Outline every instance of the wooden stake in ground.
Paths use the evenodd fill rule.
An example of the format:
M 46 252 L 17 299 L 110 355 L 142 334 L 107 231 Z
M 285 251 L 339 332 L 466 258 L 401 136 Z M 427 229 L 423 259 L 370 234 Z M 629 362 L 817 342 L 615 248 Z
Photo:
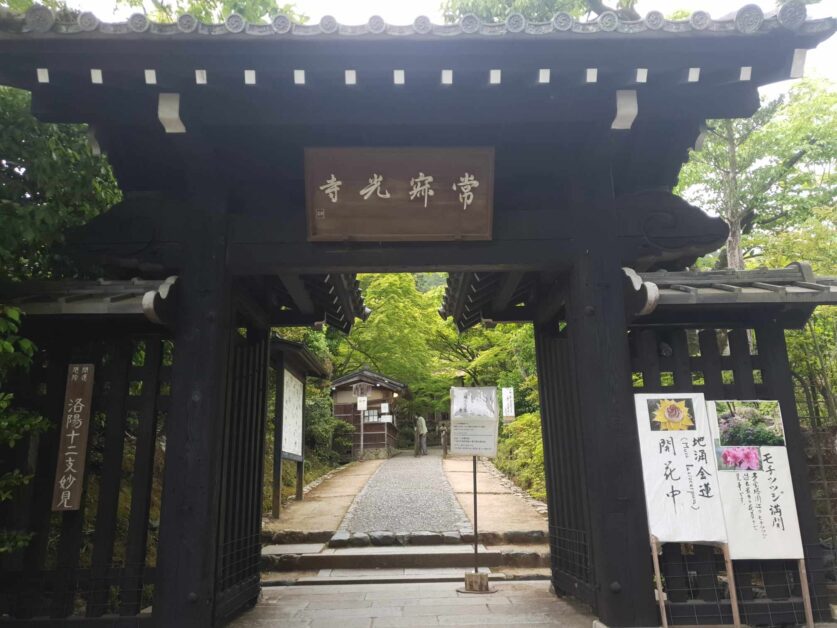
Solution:
M 668 625 L 662 581 L 659 562 L 659 550 L 660 546 L 656 537 L 651 535 L 650 540 L 652 552 L 652 558 L 654 571 L 658 605 L 659 606 L 662 628 L 668 628 Z
M 732 615 L 735 628 L 740 628 L 741 624 L 740 615 L 738 604 L 737 588 L 734 575 L 733 564 L 730 556 L 728 544 L 721 544 L 727 573 L 728 585 Z
M 814 623 L 812 605 L 807 575 L 807 571 L 804 558 L 798 560 L 798 567 L 800 580 L 800 584 L 803 602 L 807 628 L 814 628 Z

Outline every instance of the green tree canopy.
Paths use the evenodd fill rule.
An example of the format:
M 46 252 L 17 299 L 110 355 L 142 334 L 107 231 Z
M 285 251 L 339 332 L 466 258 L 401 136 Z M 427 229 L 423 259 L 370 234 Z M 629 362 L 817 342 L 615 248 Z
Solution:
M 598 15 L 606 11 L 614 11 L 624 19 L 639 19 L 639 15 L 634 8 L 637 0 L 615 0 L 611 3 L 600 0 L 443 0 L 442 10 L 446 20 L 452 22 L 469 13 L 473 13 L 485 21 L 503 21 L 510 13 L 519 13 L 534 21 L 549 21 L 557 12 L 564 11 L 576 16 L 592 13 Z
M 681 172 L 677 191 L 701 207 L 722 217 L 730 227 L 730 235 L 720 261 L 721 265 L 744 270 L 746 259 L 758 254 L 757 250 L 746 246 L 746 235 L 754 233 L 775 234 L 807 220 L 814 208 L 832 203 L 837 189 L 835 170 L 837 163 L 837 93 L 832 85 L 821 81 L 803 81 L 796 85 L 787 96 L 766 103 L 751 119 L 708 121 L 703 147 L 690 153 L 690 159 Z

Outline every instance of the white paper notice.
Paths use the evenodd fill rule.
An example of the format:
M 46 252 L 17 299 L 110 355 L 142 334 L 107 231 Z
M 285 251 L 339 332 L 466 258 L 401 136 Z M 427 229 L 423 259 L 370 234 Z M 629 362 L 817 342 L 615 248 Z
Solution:
M 700 393 L 669 393 L 665 394 L 635 394 L 636 413 L 641 452 L 646 504 L 650 533 L 663 543 L 670 542 L 724 543 L 726 536 L 718 477 L 704 398 Z
M 515 415 L 514 389 L 510 387 L 504 387 L 502 390 L 502 399 L 503 417 L 506 418 L 513 419 Z
M 716 459 L 731 559 L 799 559 L 804 557 L 789 464 L 779 403 L 775 401 L 711 401 L 707 403 Z
M 358 396 L 357 399 L 357 407 L 358 411 L 363 412 L 367 410 L 367 406 L 368 398 L 364 396 Z
M 284 376 L 282 426 L 282 452 L 298 456 L 302 456 L 303 414 L 303 382 L 285 369 Z
M 499 421 L 497 403 L 497 392 L 495 387 L 472 387 L 468 388 L 451 388 L 451 454 L 493 457 L 497 455 L 497 441 Z

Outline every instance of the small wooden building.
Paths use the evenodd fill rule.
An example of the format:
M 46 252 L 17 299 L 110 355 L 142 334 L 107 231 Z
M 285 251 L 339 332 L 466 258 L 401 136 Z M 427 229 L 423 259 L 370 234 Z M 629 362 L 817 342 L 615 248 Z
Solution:
M 332 384 L 332 395 L 335 416 L 351 424 L 355 429 L 352 440 L 352 454 L 353 458 L 390 457 L 395 451 L 398 428 L 395 410 L 399 398 L 408 397 L 409 388 L 404 384 L 373 371 L 365 368 L 335 379 Z M 358 409 L 358 397 L 366 397 L 366 410 Z

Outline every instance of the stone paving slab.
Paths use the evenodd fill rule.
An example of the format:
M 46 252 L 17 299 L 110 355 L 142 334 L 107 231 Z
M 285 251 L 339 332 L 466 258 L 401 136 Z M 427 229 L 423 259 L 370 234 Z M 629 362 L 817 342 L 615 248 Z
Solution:
M 526 625 L 557 626 L 567 628 L 591 628 L 594 617 L 586 608 L 570 601 L 560 599 L 549 593 L 549 582 L 499 582 L 492 584 L 498 592 L 488 595 L 460 594 L 456 590 L 462 583 L 431 583 L 338 585 L 279 587 L 264 589 L 256 607 L 235 619 L 229 626 L 239 628 L 304 626 L 310 628 L 321 625 L 347 627 L 471 625 L 513 626 Z

